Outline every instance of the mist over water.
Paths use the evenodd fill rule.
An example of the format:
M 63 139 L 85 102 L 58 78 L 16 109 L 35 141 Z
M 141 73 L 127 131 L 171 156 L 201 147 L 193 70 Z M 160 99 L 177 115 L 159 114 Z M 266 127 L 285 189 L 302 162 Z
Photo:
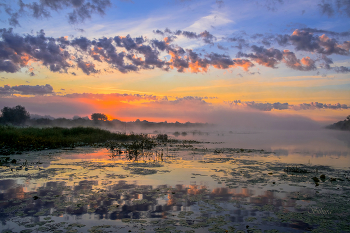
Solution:
M 260 149 L 269 150 L 283 149 L 287 150 L 292 148 L 301 150 L 320 151 L 349 151 L 350 147 L 350 137 L 348 132 L 337 131 L 322 129 L 316 130 L 232 130 L 228 131 L 220 130 L 215 130 L 199 133 L 195 131 L 190 132 L 185 136 L 180 134 L 177 138 L 181 139 L 205 141 L 223 142 L 227 147 Z
M 305 130 L 287 130 L 261 129 L 257 130 L 251 129 L 229 130 L 231 129 L 224 130 L 220 127 L 212 127 L 210 128 L 195 130 L 186 130 L 170 131 L 164 130 L 159 132 L 168 134 L 171 138 L 183 140 L 194 140 L 202 142 L 215 142 L 206 144 L 205 147 L 210 148 L 222 147 L 225 148 L 234 148 L 253 149 L 274 152 L 274 157 L 284 162 L 304 164 L 311 163 L 315 165 L 332 165 L 338 167 L 350 167 L 350 132 L 323 129 Z

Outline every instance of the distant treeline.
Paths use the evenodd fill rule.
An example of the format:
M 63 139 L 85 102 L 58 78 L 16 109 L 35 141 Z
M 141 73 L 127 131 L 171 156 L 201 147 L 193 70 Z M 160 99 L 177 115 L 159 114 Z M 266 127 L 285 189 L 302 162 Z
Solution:
M 22 125 L 37 127 L 76 127 L 80 126 L 85 127 L 97 127 L 107 129 L 113 129 L 123 131 L 128 131 L 136 129 L 148 129 L 171 128 L 195 128 L 209 126 L 209 123 L 189 123 L 191 122 L 181 123 L 176 121 L 175 123 L 159 122 L 151 122 L 144 120 L 143 121 L 137 120 L 133 122 L 124 122 L 116 119 L 112 120 L 108 120 L 107 116 L 102 113 L 93 113 L 90 120 L 88 117 L 78 118 L 80 117 L 75 117 L 72 119 L 62 118 L 50 119 L 49 117 L 37 118 L 31 118 L 29 112 L 27 112 L 23 106 L 18 105 L 18 106 L 12 108 L 8 107 L 4 107 L 1 111 L 0 124 L 5 125 Z
M 174 122 L 176 123 L 158 122 L 151 122 L 144 120 L 143 121 L 137 120 L 134 122 L 125 122 L 115 119 L 110 121 L 108 120 L 103 121 L 101 120 L 96 121 L 84 118 L 72 119 L 60 118 L 54 119 L 41 118 L 37 119 L 30 119 L 26 121 L 26 125 L 43 127 L 41 126 L 54 126 L 73 127 L 80 126 L 89 127 L 112 128 L 118 129 L 122 131 L 127 130 L 140 128 L 145 129 L 170 128 L 174 127 L 179 128 L 183 127 L 184 128 L 196 128 L 200 127 L 209 126 L 209 124 L 205 123 L 192 123 L 188 122 L 184 123 Z
M 344 121 L 340 121 L 331 125 L 327 126 L 326 128 L 330 129 L 345 130 L 349 130 L 350 132 L 350 114 Z

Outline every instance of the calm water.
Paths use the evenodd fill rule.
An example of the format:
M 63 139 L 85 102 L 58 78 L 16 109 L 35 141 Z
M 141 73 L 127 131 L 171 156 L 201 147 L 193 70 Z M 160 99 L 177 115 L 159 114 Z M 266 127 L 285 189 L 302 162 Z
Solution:
M 166 132 L 173 138 L 189 140 L 197 140 L 204 143 L 177 142 L 162 144 L 150 151 L 143 151 L 136 161 L 124 154 L 118 155 L 106 149 L 78 148 L 71 150 L 49 150 L 11 156 L 11 160 L 18 159 L 16 164 L 9 163 L 0 167 L 0 229 L 4 232 L 278 232 L 300 232 L 311 231 L 330 232 L 334 231 L 349 232 L 350 168 L 350 147 L 349 132 L 328 131 L 324 130 L 308 131 L 189 131 L 182 130 L 176 138 L 173 131 Z M 294 172 L 285 172 L 292 168 Z M 325 175 L 324 180 L 319 177 Z
M 212 148 L 218 147 L 262 149 L 275 153 L 275 157 L 283 162 L 294 163 L 311 163 L 315 165 L 329 165 L 340 168 L 350 168 L 350 132 L 319 129 L 321 130 L 304 131 L 300 130 L 288 131 L 282 130 L 248 131 L 192 131 L 188 131 L 186 136 L 181 135 L 182 131 L 177 131 L 181 134 L 177 137 L 171 132 L 166 132 L 174 138 L 192 140 L 197 140 L 205 142 L 221 142 L 220 146 L 216 144 L 206 145 Z

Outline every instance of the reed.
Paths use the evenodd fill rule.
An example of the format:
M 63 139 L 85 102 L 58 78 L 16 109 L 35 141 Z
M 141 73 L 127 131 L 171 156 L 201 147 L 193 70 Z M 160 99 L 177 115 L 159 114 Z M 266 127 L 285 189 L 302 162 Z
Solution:
M 65 147 L 71 147 L 93 145 L 97 143 L 105 143 L 110 140 L 123 141 L 132 141 L 141 140 L 147 137 L 146 135 L 140 135 L 134 134 L 128 135 L 124 133 L 113 133 L 107 130 L 89 127 L 80 127 L 68 128 L 56 127 L 44 128 L 26 127 L 0 126 L 0 154 L 6 155 L 9 154 L 19 153 L 23 151 L 31 151 L 49 149 L 55 149 Z

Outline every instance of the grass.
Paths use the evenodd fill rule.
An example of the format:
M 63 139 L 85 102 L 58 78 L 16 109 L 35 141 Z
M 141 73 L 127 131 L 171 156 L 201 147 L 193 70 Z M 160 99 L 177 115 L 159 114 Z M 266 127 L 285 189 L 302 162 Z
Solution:
M 147 135 L 140 135 L 132 134 L 130 135 L 118 133 L 113 133 L 109 131 L 90 127 L 84 127 L 64 128 L 60 127 L 44 128 L 27 127 L 23 128 L 10 126 L 0 126 L 0 155 L 7 155 L 21 152 L 22 151 L 31 151 L 49 149 L 55 149 L 65 147 L 69 147 L 93 145 L 97 143 L 105 143 L 110 140 L 125 141 L 133 141 L 145 139 Z

